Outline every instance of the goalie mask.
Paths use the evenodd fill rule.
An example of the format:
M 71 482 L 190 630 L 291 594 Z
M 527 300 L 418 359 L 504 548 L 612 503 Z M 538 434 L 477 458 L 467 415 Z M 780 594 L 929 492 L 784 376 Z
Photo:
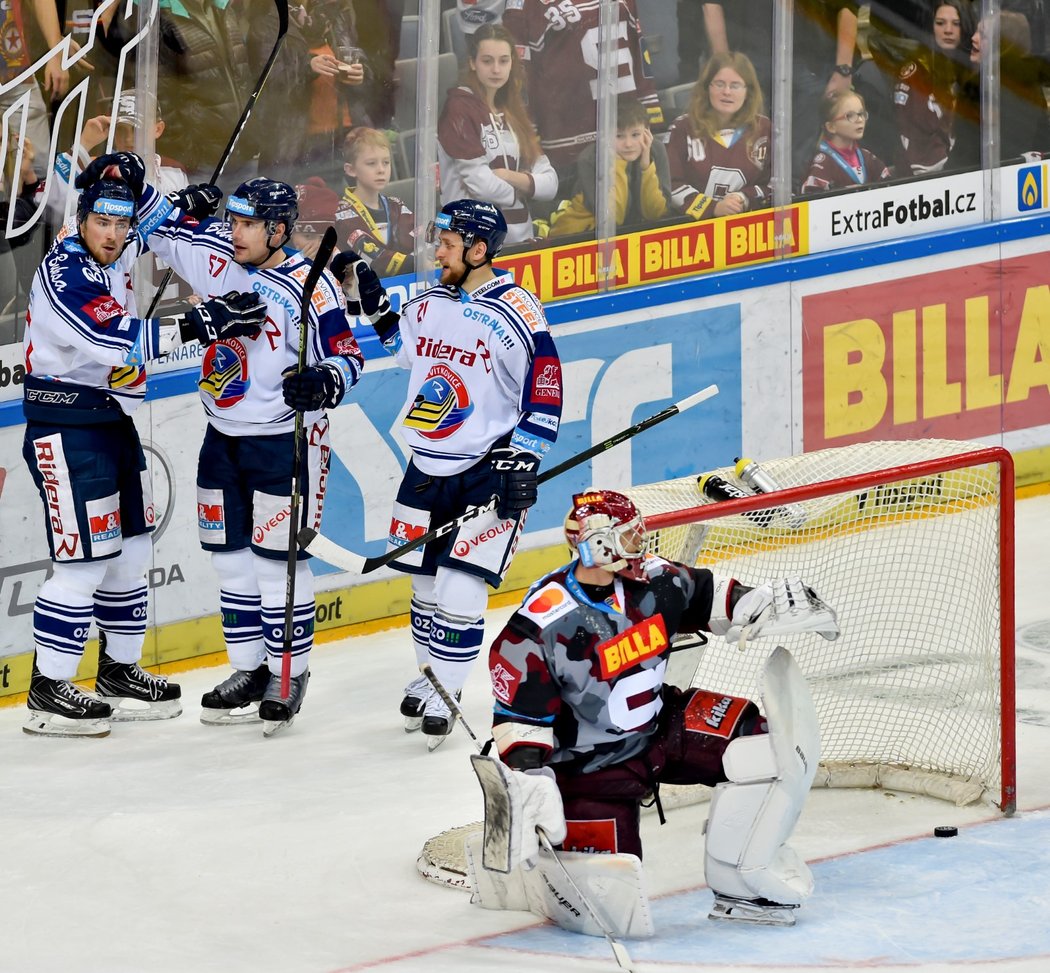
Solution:
M 647 548 L 647 533 L 640 511 L 629 497 L 614 491 L 591 491 L 573 496 L 573 506 L 566 518 L 564 528 L 568 545 L 575 551 L 583 567 L 597 567 L 631 580 L 645 580 L 643 564 Z

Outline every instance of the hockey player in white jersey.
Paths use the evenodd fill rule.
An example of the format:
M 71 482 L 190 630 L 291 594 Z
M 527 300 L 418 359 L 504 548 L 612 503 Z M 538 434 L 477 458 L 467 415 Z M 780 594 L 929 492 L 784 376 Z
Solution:
M 303 551 L 295 573 L 290 695 L 282 700 L 280 681 L 286 607 L 288 538 L 296 409 L 304 413 L 303 463 L 299 474 L 303 525 L 319 530 L 330 456 L 327 409 L 336 407 L 361 374 L 364 360 L 346 319 L 343 293 L 329 272 L 322 274 L 308 307 L 307 368 L 297 374 L 300 305 L 311 261 L 287 244 L 298 216 L 296 194 L 289 185 L 260 177 L 241 184 L 226 204 L 225 219 L 197 219 L 174 210 L 152 234 L 150 245 L 200 296 L 240 289 L 259 295 L 267 311 L 262 333 L 249 340 L 219 341 L 203 357 L 199 387 L 208 422 L 198 464 L 198 522 L 201 545 L 210 553 L 220 581 L 219 599 L 226 647 L 234 673 L 202 697 L 202 722 L 213 725 L 263 720 L 266 734 L 291 722 L 299 711 L 307 685 L 315 619 L 314 581 Z M 213 186 L 192 186 L 181 195 L 199 213 L 217 207 L 222 194 Z
M 412 575 L 411 623 L 417 664 L 428 662 L 450 693 L 460 693 L 482 643 L 488 584 L 498 588 L 509 567 L 529 507 L 536 503 L 538 466 L 556 439 L 562 406 L 561 365 L 539 301 L 507 276 L 497 276 L 491 265 L 506 237 L 507 225 L 498 207 L 468 198 L 445 204 L 429 231 L 437 246 L 438 284 L 405 304 L 399 315 L 393 312 L 377 275 L 354 253 L 339 254 L 331 265 L 348 296 L 348 310 L 366 315 L 397 364 L 411 370 L 402 434 L 413 452 L 394 504 L 388 543 L 393 547 L 456 518 L 472 506 L 497 501 L 497 506 L 427 546 L 390 564 Z M 419 676 L 406 686 L 401 706 L 407 731 L 422 728 L 431 750 L 451 731 L 450 712 L 425 678 Z
M 53 571 L 39 592 L 34 611 L 35 656 L 29 691 L 27 732 L 44 735 L 106 736 L 112 720 L 143 720 L 175 717 L 181 712 L 180 687 L 139 668 L 147 614 L 146 571 L 150 562 L 154 513 L 144 456 L 132 415 L 146 394 L 146 363 L 193 339 L 205 344 L 258 332 L 266 311 L 254 294 L 228 294 L 207 301 L 185 316 L 163 319 L 139 319 L 130 282 L 130 266 L 147 247 L 148 230 L 158 211 L 172 206 L 143 184 L 144 170 L 138 157 L 121 153 L 91 163 L 76 181 L 80 194 L 76 216 L 62 230 L 33 278 L 24 340 L 27 374 L 24 387 L 25 434 L 23 454 L 41 496 Z M 100 647 L 95 696 L 73 685 L 92 620 L 98 625 Z

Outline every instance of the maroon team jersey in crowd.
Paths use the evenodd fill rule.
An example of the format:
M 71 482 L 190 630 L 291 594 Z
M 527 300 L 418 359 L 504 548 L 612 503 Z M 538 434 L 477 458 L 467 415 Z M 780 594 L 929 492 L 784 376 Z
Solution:
M 935 84 L 933 73 L 921 58 L 907 63 L 900 71 L 894 93 L 894 112 L 900 139 L 898 158 L 898 172 L 902 175 L 920 174 L 939 170 L 944 167 L 954 142 L 953 133 L 957 87 L 953 81 L 944 85 Z
M 599 20 L 600 0 L 508 0 L 502 23 L 514 35 L 528 74 L 529 110 L 537 126 L 542 146 L 554 167 L 560 170 L 574 162 L 582 148 L 596 138 Z M 635 95 L 647 109 L 650 126 L 663 125 L 663 117 L 642 41 L 642 29 L 638 18 L 636 0 L 619 0 L 618 95 Z
M 854 154 L 843 153 L 822 139 L 801 187 L 803 195 L 859 186 L 888 179 L 892 174 L 889 168 L 877 157 L 865 148 L 857 147 Z
M 766 116 L 759 116 L 751 129 L 738 129 L 721 133 L 719 138 L 698 138 L 692 134 L 688 116 L 682 114 L 671 126 L 667 150 L 670 168 L 673 201 L 677 208 L 696 219 L 712 218 L 716 203 L 730 193 L 739 192 L 746 196 L 749 210 L 761 209 L 768 204 L 771 172 L 770 121 Z

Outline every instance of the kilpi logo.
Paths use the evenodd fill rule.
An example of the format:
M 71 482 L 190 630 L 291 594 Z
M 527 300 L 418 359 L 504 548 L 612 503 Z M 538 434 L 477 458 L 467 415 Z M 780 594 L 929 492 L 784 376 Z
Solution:
M 1025 212 L 1044 208 L 1047 204 L 1047 165 L 1024 167 L 1018 171 L 1017 180 L 1017 204 L 1019 212 Z

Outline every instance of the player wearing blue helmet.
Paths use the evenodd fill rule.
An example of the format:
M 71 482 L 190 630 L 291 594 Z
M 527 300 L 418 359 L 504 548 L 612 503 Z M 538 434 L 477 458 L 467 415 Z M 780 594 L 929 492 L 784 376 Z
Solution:
M 460 693 L 481 646 L 488 587 L 498 588 L 505 577 L 529 507 L 537 500 L 537 468 L 557 436 L 562 400 L 560 361 L 538 299 L 492 268 L 508 231 L 502 212 L 491 203 L 465 198 L 446 204 L 430 226 L 429 239 L 436 247 L 439 286 L 423 291 L 394 314 L 378 276 L 354 253 L 339 254 L 331 267 L 343 283 L 349 312 L 366 315 L 388 351 L 410 374 L 402 435 L 413 453 L 395 500 L 389 538 L 391 547 L 460 516 L 471 506 L 496 505 L 440 539 L 390 564 L 412 576 L 411 621 L 417 665 L 428 662 L 449 692 Z M 422 729 L 432 750 L 451 730 L 450 712 L 425 678 L 419 676 L 406 686 L 401 706 L 406 730 Z
M 33 621 L 35 656 L 29 687 L 27 732 L 40 735 L 106 736 L 111 722 L 170 718 L 182 712 L 179 687 L 140 668 L 148 607 L 146 572 L 153 558 L 150 536 L 155 520 L 144 455 L 132 415 L 145 398 L 147 363 L 192 340 L 208 346 L 259 332 L 265 309 L 254 293 L 220 293 L 182 316 L 144 319 L 138 315 L 130 272 L 135 260 L 147 249 L 149 234 L 171 205 L 143 183 L 144 165 L 131 153 L 115 153 L 93 161 L 75 180 L 80 195 L 75 216 L 62 229 L 33 278 L 24 341 L 27 365 L 24 387 L 25 436 L 22 453 L 40 493 L 53 569 L 36 598 Z M 99 631 L 99 659 L 94 696 L 73 684 L 92 622 Z
M 304 554 L 295 568 L 294 628 L 290 643 L 291 688 L 288 698 L 281 697 L 290 519 L 291 469 L 296 412 L 303 413 L 301 485 L 302 525 L 319 530 L 330 454 L 327 410 L 335 407 L 360 377 L 364 361 L 346 322 L 343 294 L 331 274 L 323 273 L 307 305 L 309 318 L 301 323 L 299 311 L 311 260 L 288 243 L 299 215 L 295 189 L 282 182 L 260 177 L 242 183 L 227 200 L 222 220 L 204 215 L 217 210 L 222 195 L 214 186 L 191 186 L 174 200 L 179 207 L 151 237 L 151 248 L 200 294 L 236 288 L 259 294 L 265 306 L 265 327 L 256 340 L 219 342 L 203 355 L 198 386 L 208 422 L 199 458 L 197 475 L 199 539 L 210 555 L 219 580 L 219 602 L 227 651 L 233 672 L 202 698 L 201 721 L 212 726 L 263 720 L 265 735 L 290 724 L 300 710 L 307 686 L 315 620 L 314 579 Z M 306 367 L 297 370 L 301 327 L 306 327 Z

